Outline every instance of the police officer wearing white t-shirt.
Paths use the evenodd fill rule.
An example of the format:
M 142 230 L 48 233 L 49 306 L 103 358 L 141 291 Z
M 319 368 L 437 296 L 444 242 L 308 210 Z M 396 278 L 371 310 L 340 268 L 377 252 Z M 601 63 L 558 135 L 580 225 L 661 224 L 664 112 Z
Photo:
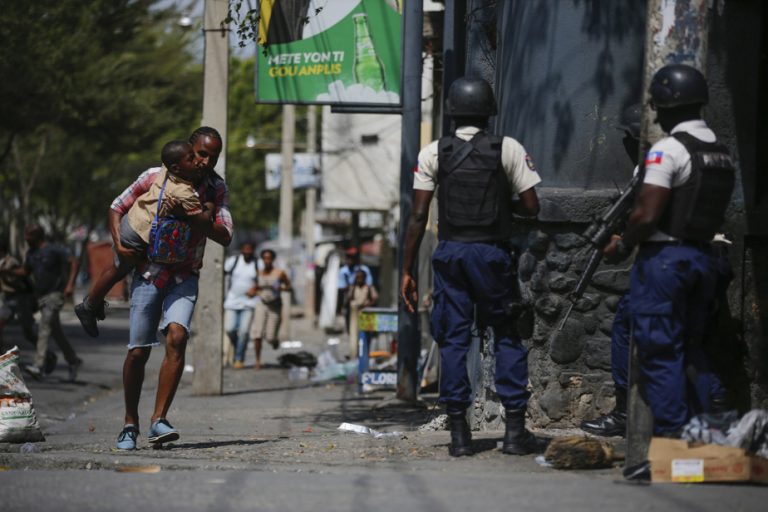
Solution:
M 701 109 L 708 101 L 707 84 L 702 74 L 691 66 L 676 64 L 663 67 L 653 77 L 650 88 L 651 100 L 661 128 L 671 135 L 654 144 L 646 156 L 644 180 L 623 236 L 614 238 L 604 251 L 608 259 L 625 255 L 635 246 L 640 246 L 631 277 L 629 299 L 634 338 L 638 351 L 641 390 L 653 413 L 655 435 L 676 436 L 691 416 L 691 401 L 694 395 L 706 396 L 713 384 L 702 353 L 700 361 L 692 361 L 690 347 L 700 340 L 714 306 L 721 263 L 710 242 L 722 224 L 735 182 L 735 169 L 727 149 L 720 143 L 701 117 Z M 702 369 L 692 379 L 695 390 L 688 390 L 686 365 Z
M 235 355 L 234 368 L 238 369 L 243 368 L 246 348 L 249 338 L 249 331 L 255 306 L 258 301 L 257 292 L 255 288 L 257 273 L 257 261 L 254 256 L 255 250 L 253 243 L 247 242 L 241 245 L 241 253 L 226 260 L 224 269 L 229 278 L 229 288 L 224 303 L 224 329 L 230 341 L 235 347 Z
M 408 309 L 413 313 L 417 300 L 416 282 L 410 274 L 426 227 L 429 203 L 438 188 L 438 245 L 433 256 L 434 284 L 431 331 L 440 348 L 441 364 L 440 403 L 445 404 L 451 431 L 450 456 L 472 455 L 471 436 L 466 419 L 471 390 L 466 364 L 475 309 L 478 323 L 494 329 L 496 364 L 496 390 L 506 410 L 506 431 L 502 451 L 509 454 L 525 454 L 541 450 L 543 446 L 525 427 L 525 415 L 528 398 L 527 351 L 515 329 L 508 305 L 515 299 L 516 275 L 508 244 L 514 221 L 513 214 L 532 216 L 538 214 L 539 206 L 534 186 L 541 181 L 531 158 L 521 144 L 512 138 L 493 135 L 486 132 L 489 117 L 496 114 L 496 104 L 491 86 L 483 79 L 459 78 L 450 86 L 445 112 L 452 117 L 456 127 L 455 134 L 434 141 L 420 152 L 414 179 L 414 195 L 412 212 L 407 225 L 401 295 Z

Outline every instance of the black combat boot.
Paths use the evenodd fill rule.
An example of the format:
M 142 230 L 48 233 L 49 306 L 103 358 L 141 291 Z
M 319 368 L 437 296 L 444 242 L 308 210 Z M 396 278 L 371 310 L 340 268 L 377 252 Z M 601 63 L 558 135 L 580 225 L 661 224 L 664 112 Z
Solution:
M 451 443 L 449 449 L 449 454 L 454 457 L 466 456 L 470 456 L 474 454 L 471 444 L 471 433 L 470 428 L 466 419 L 466 413 L 463 411 L 459 413 L 448 413 L 448 418 L 451 436 Z
M 627 397 L 626 390 L 620 389 L 616 389 L 615 393 L 616 399 L 616 404 L 613 410 L 607 414 L 592 420 L 586 420 L 581 423 L 580 428 L 586 432 L 596 435 L 605 437 L 618 436 L 624 437 L 626 434 L 627 412 Z
M 521 409 L 506 409 L 506 426 L 502 449 L 504 454 L 521 455 L 543 452 L 546 447 L 546 441 L 539 439 L 525 428 L 525 418 L 526 408 Z

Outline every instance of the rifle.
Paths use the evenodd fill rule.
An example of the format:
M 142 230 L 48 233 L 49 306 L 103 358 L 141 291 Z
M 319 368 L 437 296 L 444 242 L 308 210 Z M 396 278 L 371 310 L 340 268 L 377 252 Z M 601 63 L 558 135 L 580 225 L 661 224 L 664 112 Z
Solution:
M 629 212 L 634 205 L 636 194 L 642 184 L 645 172 L 644 162 L 613 204 L 604 211 L 601 216 L 595 219 L 581 235 L 593 248 L 587 264 L 575 289 L 568 297 L 571 303 L 557 330 L 562 330 L 575 304 L 582 296 L 602 260 L 603 255 L 602 250 L 610 241 L 613 234 L 619 232 L 626 220 Z

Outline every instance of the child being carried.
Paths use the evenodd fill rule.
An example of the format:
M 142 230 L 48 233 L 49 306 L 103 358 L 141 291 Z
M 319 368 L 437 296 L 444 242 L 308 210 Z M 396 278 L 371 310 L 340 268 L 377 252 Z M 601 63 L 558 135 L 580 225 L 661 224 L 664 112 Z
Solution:
M 126 215 L 121 218 L 119 229 L 119 241 L 122 246 L 133 251 L 134 257 L 118 252 L 111 266 L 103 272 L 92 286 L 88 295 L 75 308 L 75 312 L 85 331 L 92 337 L 98 336 L 97 320 L 105 319 L 105 296 L 112 287 L 125 277 L 140 263 L 146 261 L 153 221 L 157 214 L 158 218 L 173 216 L 190 220 L 210 221 L 215 213 L 213 203 L 201 204 L 193 183 L 201 175 L 197 159 L 191 145 L 183 141 L 172 141 L 164 145 L 161 154 L 163 168 L 147 192 L 139 196 Z

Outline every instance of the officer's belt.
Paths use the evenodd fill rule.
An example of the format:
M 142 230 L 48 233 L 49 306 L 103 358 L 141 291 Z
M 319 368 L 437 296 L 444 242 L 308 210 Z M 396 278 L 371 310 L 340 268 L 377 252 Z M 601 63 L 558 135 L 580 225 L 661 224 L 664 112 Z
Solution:
M 678 240 L 674 240 L 672 241 L 644 241 L 639 245 L 642 247 L 656 247 L 669 246 L 692 247 L 702 249 L 711 249 L 713 246 L 711 241 L 700 241 Z
M 480 244 L 494 246 L 508 252 L 513 252 L 513 246 L 509 242 L 505 241 L 475 241 L 471 242 L 460 242 L 465 243 Z

